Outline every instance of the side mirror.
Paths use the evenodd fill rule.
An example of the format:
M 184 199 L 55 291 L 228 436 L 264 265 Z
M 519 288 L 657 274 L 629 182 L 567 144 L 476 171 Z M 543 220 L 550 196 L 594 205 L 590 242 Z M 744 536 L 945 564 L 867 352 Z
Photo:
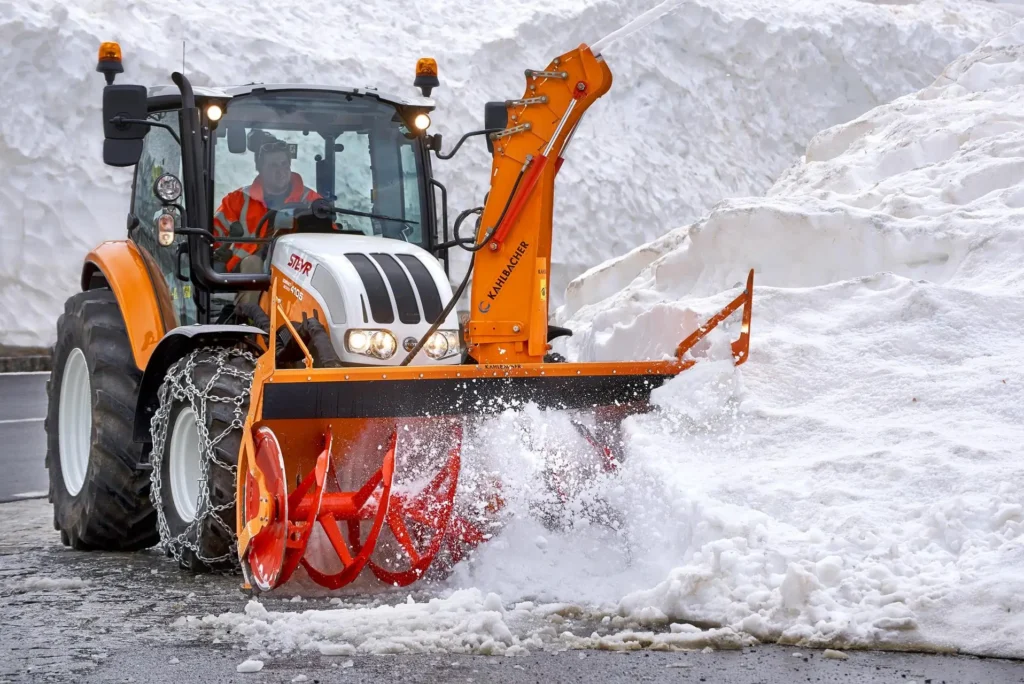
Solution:
M 145 86 L 137 85 L 106 85 L 103 92 L 104 162 L 109 165 L 121 167 L 135 165 L 141 156 L 143 139 L 150 129 L 146 122 L 147 110 L 147 90 Z
M 442 148 L 442 134 L 437 133 L 427 137 L 428 144 L 428 149 L 436 153 L 440 153 Z
M 507 128 L 508 118 L 507 104 L 503 101 L 487 102 L 485 105 L 484 129 L 502 129 Z M 493 153 L 494 149 L 493 142 L 488 134 L 486 138 L 487 147 L 489 152 Z

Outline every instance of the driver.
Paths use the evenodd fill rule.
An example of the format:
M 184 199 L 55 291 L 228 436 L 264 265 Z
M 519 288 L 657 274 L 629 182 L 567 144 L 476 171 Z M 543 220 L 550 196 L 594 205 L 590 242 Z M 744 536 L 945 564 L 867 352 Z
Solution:
M 252 184 L 235 190 L 225 195 L 214 216 L 213 233 L 219 237 L 265 237 L 273 229 L 290 229 L 293 225 L 292 211 L 276 211 L 288 203 L 309 203 L 320 197 L 315 191 L 305 186 L 300 175 L 291 171 L 289 144 L 264 131 L 253 128 L 248 137 L 248 148 L 254 152 L 257 175 Z M 225 262 L 225 270 L 229 272 L 258 273 L 263 271 L 263 264 L 257 253 L 264 245 L 259 243 L 215 243 L 215 260 Z M 275 212 L 263 225 L 258 236 L 256 232 L 260 221 L 268 211 Z

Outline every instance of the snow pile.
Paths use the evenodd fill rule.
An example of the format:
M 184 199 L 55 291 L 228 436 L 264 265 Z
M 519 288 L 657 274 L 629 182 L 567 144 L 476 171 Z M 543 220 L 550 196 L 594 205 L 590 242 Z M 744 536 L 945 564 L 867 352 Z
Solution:
M 577 334 L 567 342 L 570 354 L 599 359 L 628 358 L 639 335 L 649 356 L 672 349 L 690 328 L 734 296 L 748 268 L 757 269 L 751 361 L 738 372 L 722 361 L 699 366 L 656 392 L 662 412 L 630 421 L 632 467 L 670 503 L 674 524 L 658 542 L 678 544 L 680 562 L 656 586 L 627 594 L 617 604 L 624 616 L 656 610 L 669 618 L 730 625 L 765 640 L 824 645 L 950 649 L 989 654 L 1024 656 L 1024 470 L 1018 448 L 1024 438 L 1024 380 L 1018 331 L 1024 318 L 1024 55 L 1024 23 L 952 64 L 932 86 L 815 136 L 802 163 L 790 169 L 762 199 L 725 201 L 708 215 L 574 281 L 564 314 Z
M 465 460 L 472 464 L 486 447 L 497 456 L 512 519 L 504 531 L 458 570 L 439 598 L 415 604 L 295 614 L 268 613 L 260 606 L 188 623 L 246 637 L 253 648 L 336 648 L 356 654 L 400 649 L 506 653 L 514 647 L 688 648 L 741 646 L 753 639 L 814 647 L 942 650 L 1024 657 L 1024 374 L 1019 331 L 1024 324 L 1024 29 L 1023 23 L 949 66 L 933 85 L 814 137 L 805 162 L 791 168 L 763 198 L 725 201 L 709 215 L 588 274 L 574 285 L 568 323 L 576 332 L 565 350 L 573 356 L 602 359 L 631 357 L 638 342 L 655 358 L 735 295 L 749 268 L 757 269 L 751 361 L 738 369 L 720 356 L 738 327 L 732 320 L 696 366 L 654 393 L 657 411 L 625 420 L 627 458 L 617 473 L 590 478 L 566 512 L 573 526 L 561 531 L 544 526 L 542 472 L 574 458 L 566 418 L 529 410 L 504 414 L 475 432 Z
M 51 344 L 64 299 L 76 289 L 82 256 L 99 241 L 124 237 L 130 174 L 101 165 L 101 76 L 94 71 L 96 49 L 102 40 L 118 39 L 124 48 L 126 72 L 118 82 L 168 83 L 170 71 L 181 68 L 182 38 L 188 38 L 187 72 L 197 85 L 286 81 L 377 85 L 383 90 L 410 92 L 415 58 L 429 53 L 439 60 L 442 84 L 435 121 L 450 147 L 461 133 L 480 127 L 484 102 L 522 94 L 522 68 L 543 66 L 560 51 L 604 37 L 655 3 L 644 0 L 563 0 L 497 5 L 482 13 L 475 3 L 319 3 L 291 6 L 215 7 L 205 3 L 162 4 L 130 0 L 115 5 L 31 0 L 12 6 L 0 20 L 0 53 L 8 67 L 1 78 L 7 106 L 0 122 L 0 159 L 5 169 L 0 188 L 0 345 Z M 967 0 L 927 0 L 896 5 L 874 5 L 848 0 L 694 0 L 672 0 L 673 11 L 652 25 L 611 45 L 605 52 L 617 82 L 582 124 L 562 174 L 556 229 L 553 294 L 560 296 L 562 284 L 588 267 L 656 236 L 665 226 L 695 217 L 723 197 L 760 193 L 797 156 L 813 133 L 926 84 L 950 61 L 1009 23 L 1011 14 L 995 5 Z M 434 166 L 451 191 L 452 214 L 481 200 L 490 164 L 479 141 L 452 161 Z M 303 39 L 327 26 L 324 40 Z

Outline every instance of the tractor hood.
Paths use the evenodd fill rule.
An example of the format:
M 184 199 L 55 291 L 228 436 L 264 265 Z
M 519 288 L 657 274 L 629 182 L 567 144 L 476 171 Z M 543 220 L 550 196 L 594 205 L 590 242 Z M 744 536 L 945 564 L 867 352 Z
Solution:
M 420 247 L 398 240 L 378 237 L 338 234 L 301 234 L 281 237 L 275 244 L 272 263 L 278 282 L 279 296 L 299 301 L 310 296 L 327 315 L 326 326 L 339 357 L 346 363 L 389 366 L 398 365 L 405 357 L 408 351 L 430 328 L 452 296 L 451 286 L 438 260 Z M 344 343 L 349 330 L 386 330 L 396 338 L 397 350 L 389 359 L 382 359 L 351 352 Z M 414 365 L 454 364 L 461 362 L 461 354 L 455 353 L 443 359 L 433 359 L 422 349 L 413 360 Z M 457 312 L 452 311 L 438 331 L 459 331 Z

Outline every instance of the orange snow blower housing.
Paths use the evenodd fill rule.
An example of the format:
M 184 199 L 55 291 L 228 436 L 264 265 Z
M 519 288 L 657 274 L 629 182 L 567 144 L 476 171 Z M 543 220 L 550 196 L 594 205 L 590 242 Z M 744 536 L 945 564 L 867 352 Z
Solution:
M 644 410 L 654 389 L 696 363 L 685 354 L 721 322 L 742 308 L 741 332 L 731 347 L 736 365 L 748 359 L 753 270 L 741 294 L 679 344 L 670 360 L 590 363 L 560 362 L 550 355 L 550 339 L 566 332 L 548 325 L 554 182 L 583 113 L 611 87 L 612 75 L 605 61 L 583 45 L 554 59 L 544 70 L 527 70 L 523 97 L 489 105 L 486 130 L 493 157 L 489 192 L 472 239 L 459 237 L 437 245 L 420 235 L 427 252 L 457 245 L 474 253 L 469 272 L 454 294 L 436 261 L 414 244 L 417 220 L 377 211 L 387 186 L 376 188 L 370 210 L 339 209 L 342 192 L 331 183 L 335 154 L 358 139 L 323 126 L 324 154 L 317 157 L 317 191 L 324 199 L 296 210 L 311 221 L 268 238 L 265 272 L 218 273 L 208 265 L 217 240 L 204 228 L 176 227 L 182 216 L 157 220 L 160 245 L 186 237 L 179 250 L 194 266 L 190 278 L 197 291 L 256 290 L 259 306 L 244 306 L 241 296 L 221 319 L 164 330 L 157 348 L 139 349 L 136 342 L 147 338 L 122 314 L 140 371 L 134 435 L 141 444 L 139 470 L 149 469 L 150 505 L 155 509 L 160 542 L 188 569 L 240 565 L 250 585 L 265 591 L 281 585 L 299 568 L 323 587 L 338 588 L 354 581 L 366 568 L 387 585 L 409 585 L 440 564 L 447 568 L 492 534 L 484 517 L 461 512 L 457 504 L 464 439 L 472 417 L 531 402 L 550 409 L 586 412 Z M 244 138 L 233 129 L 262 126 L 272 93 L 250 92 L 236 103 L 209 95 L 204 117 L 184 76 L 176 74 L 182 111 L 181 148 L 187 211 L 213 205 L 197 170 L 212 157 L 244 148 Z M 55 351 L 51 426 L 68 455 L 51 453 L 51 497 L 55 502 L 57 523 L 92 546 L 131 546 L 82 536 L 101 525 L 77 519 L 74 505 L 76 424 L 58 413 L 82 394 L 81 372 L 91 372 L 88 349 L 83 348 L 87 371 L 75 366 L 75 349 Z M 396 125 L 406 139 L 440 154 L 440 144 L 423 140 L 430 101 L 394 100 L 388 115 L 351 129 L 371 132 Z M 500 484 L 476 488 L 476 510 L 492 515 L 503 506 Z M 468 320 L 460 331 L 452 311 L 472 273 Z M 122 312 L 130 309 L 112 274 L 94 259 L 86 267 L 110 283 Z M 426 95 L 437 84 L 435 64 L 421 59 L 416 80 Z M 614 461 L 616 448 L 581 426 L 589 444 Z M 173 205 L 176 178 L 158 177 L 154 191 Z M 371 152 L 373 175 L 404 157 Z M 384 225 L 379 233 L 347 229 L 341 219 Z M 308 123 L 285 118 L 280 138 L 293 128 L 308 136 Z M 203 152 L 203 125 L 219 147 Z M 156 298 L 173 307 L 180 297 L 165 291 Z M 416 166 L 427 170 L 419 188 L 430 185 L 429 158 Z M 141 117 L 122 117 L 117 123 L 129 127 Z M 423 325 L 405 337 L 400 325 Z M 212 303 L 191 293 L 201 309 Z M 274 97 L 299 97 L 290 90 Z

